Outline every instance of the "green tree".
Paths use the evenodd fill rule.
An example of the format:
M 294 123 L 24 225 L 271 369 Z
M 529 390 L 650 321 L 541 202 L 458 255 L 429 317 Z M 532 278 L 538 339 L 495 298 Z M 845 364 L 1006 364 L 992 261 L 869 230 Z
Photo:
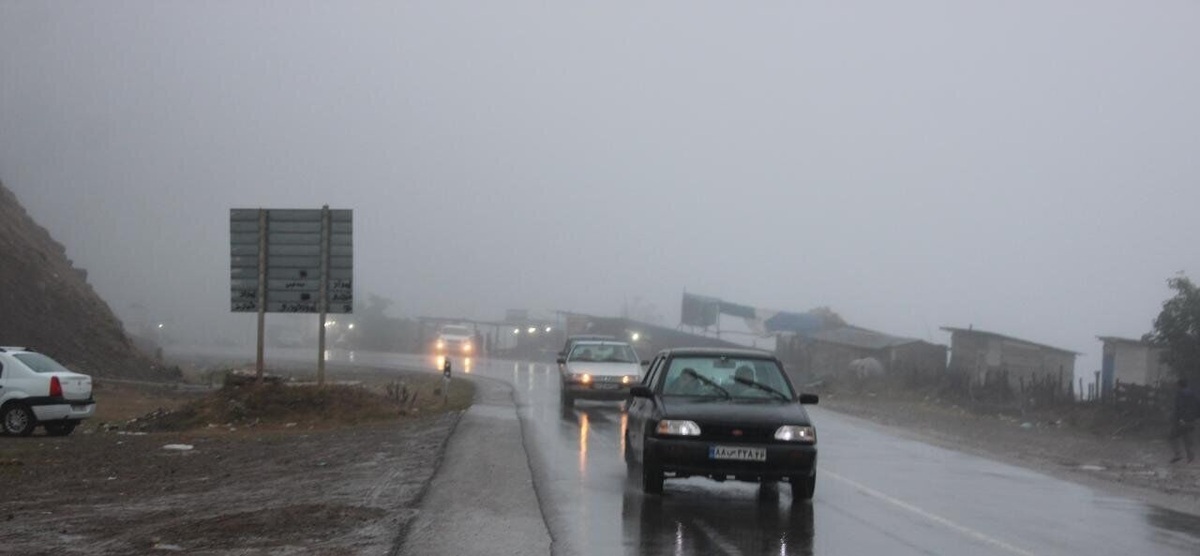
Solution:
M 1181 273 L 1167 281 L 1169 288 L 1175 292 L 1174 296 L 1164 301 L 1162 310 L 1155 320 L 1152 333 L 1146 335 L 1145 339 L 1165 348 L 1162 358 L 1180 377 L 1188 378 L 1195 383 L 1200 377 L 1200 289 L 1187 277 Z

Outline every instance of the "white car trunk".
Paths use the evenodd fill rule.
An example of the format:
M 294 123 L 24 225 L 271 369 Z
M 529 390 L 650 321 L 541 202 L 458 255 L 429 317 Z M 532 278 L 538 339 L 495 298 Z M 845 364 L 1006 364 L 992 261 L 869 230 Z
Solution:
M 567 372 L 581 374 L 586 373 L 595 376 L 639 376 L 641 372 L 640 364 L 635 363 L 602 362 L 572 361 L 567 364 Z
M 51 376 L 55 376 L 59 379 L 62 389 L 64 398 L 68 400 L 77 400 L 81 401 L 89 399 L 92 395 L 92 380 L 89 376 L 75 373 L 51 373 Z

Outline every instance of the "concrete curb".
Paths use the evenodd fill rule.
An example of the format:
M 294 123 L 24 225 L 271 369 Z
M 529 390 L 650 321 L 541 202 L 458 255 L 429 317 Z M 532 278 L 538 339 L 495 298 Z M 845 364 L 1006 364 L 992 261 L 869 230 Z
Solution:
M 398 553 L 404 555 L 459 554 L 550 554 L 551 539 L 533 487 L 533 479 L 523 441 L 523 434 L 512 387 L 500 381 L 472 376 L 477 388 L 474 405 L 461 418 L 448 444 L 440 467 Z

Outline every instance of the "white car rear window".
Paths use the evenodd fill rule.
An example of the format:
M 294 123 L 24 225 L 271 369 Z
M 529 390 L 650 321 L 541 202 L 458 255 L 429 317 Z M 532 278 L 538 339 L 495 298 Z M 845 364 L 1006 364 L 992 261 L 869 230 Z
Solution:
M 49 357 L 38 353 L 19 353 L 12 356 L 34 371 L 40 373 L 69 372 L 73 372 Z

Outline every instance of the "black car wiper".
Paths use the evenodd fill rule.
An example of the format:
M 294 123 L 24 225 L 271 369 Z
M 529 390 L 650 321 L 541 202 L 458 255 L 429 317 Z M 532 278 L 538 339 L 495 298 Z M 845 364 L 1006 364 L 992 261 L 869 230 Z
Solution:
M 791 401 L 791 398 L 785 394 L 771 387 L 748 378 L 742 377 L 734 377 L 734 380 L 739 383 L 771 393 L 778 396 L 785 401 Z
M 724 398 L 729 399 L 733 399 L 730 393 L 713 380 L 698 373 L 692 369 L 688 368 L 689 369 L 684 369 L 683 374 L 695 378 L 720 391 Z

